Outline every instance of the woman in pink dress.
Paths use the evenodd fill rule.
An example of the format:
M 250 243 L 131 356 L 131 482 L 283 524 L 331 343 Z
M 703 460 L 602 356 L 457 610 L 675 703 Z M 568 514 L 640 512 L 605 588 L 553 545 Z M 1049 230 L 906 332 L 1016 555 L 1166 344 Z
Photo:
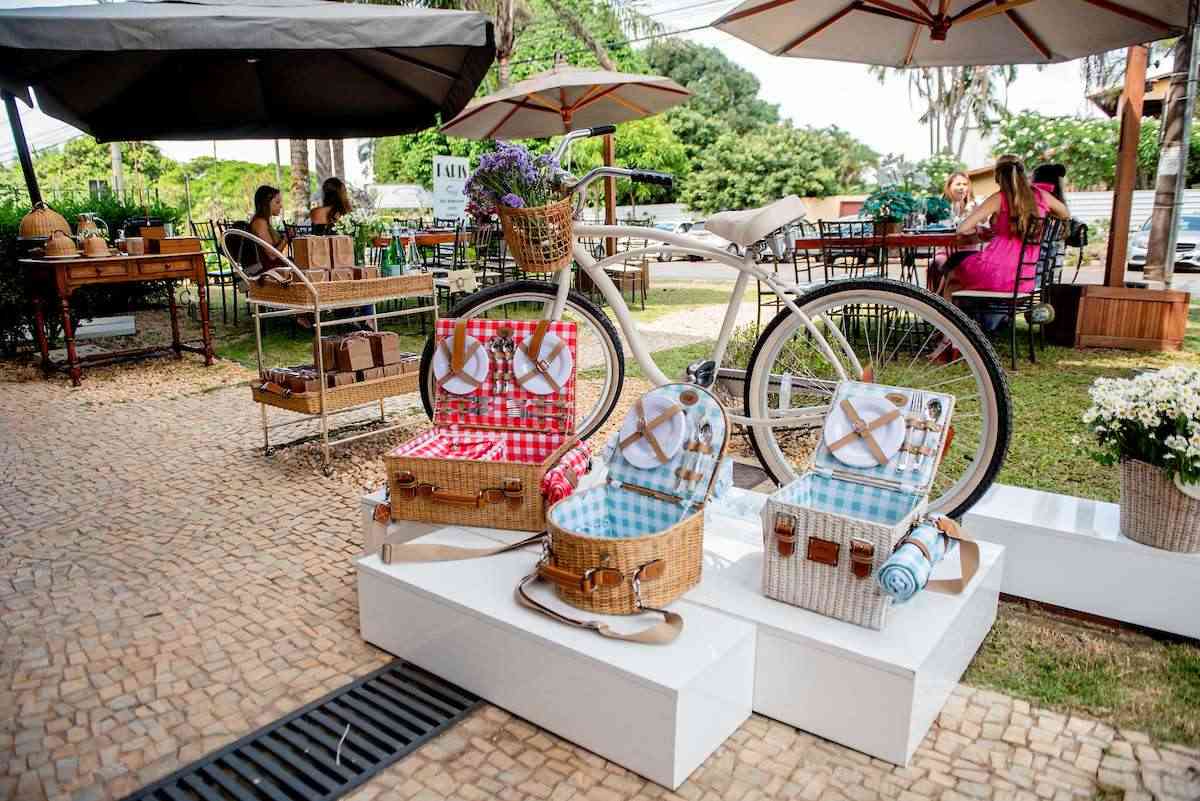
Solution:
M 961 290 L 1011 292 L 1017 279 L 1018 262 L 1034 263 L 1040 252 L 1040 245 L 1027 246 L 1023 259 L 1019 258 L 1025 234 L 1042 218 L 1049 214 L 1064 220 L 1070 216 L 1065 204 L 1050 193 L 1029 183 L 1023 163 L 1016 156 L 1005 155 L 997 160 L 995 172 L 1000 189 L 981 204 L 957 227 L 960 235 L 986 234 L 980 229 L 991 219 L 991 238 L 981 251 L 956 253 L 946 264 L 948 275 L 941 288 L 944 298 L 952 301 L 954 292 Z M 1021 291 L 1032 291 L 1034 278 L 1028 277 L 1021 280 Z

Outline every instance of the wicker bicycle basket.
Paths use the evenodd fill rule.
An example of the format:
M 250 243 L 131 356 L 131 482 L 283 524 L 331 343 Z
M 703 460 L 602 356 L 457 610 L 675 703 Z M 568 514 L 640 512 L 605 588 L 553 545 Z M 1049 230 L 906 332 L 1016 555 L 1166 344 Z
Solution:
M 553 272 L 568 267 L 572 261 L 572 244 L 573 210 L 571 196 L 543 206 L 527 208 L 501 208 L 499 212 L 505 240 L 510 254 L 518 266 L 526 272 Z

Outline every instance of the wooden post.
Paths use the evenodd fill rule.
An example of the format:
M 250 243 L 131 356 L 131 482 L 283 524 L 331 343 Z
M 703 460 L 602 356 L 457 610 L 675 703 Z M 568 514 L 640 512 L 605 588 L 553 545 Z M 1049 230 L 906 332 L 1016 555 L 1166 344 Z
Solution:
M 1148 49 L 1145 45 L 1136 45 L 1128 48 L 1124 90 L 1118 104 L 1118 115 L 1121 121 L 1114 190 L 1113 206 L 1106 259 L 1105 286 L 1123 288 L 1132 210 L 1132 195 L 1136 179 L 1138 147 L 1145 89 Z
M 605 224 L 614 226 L 616 222 L 616 194 L 615 179 L 607 176 L 604 180 L 605 204 Z M 612 134 L 603 136 L 603 160 L 605 166 L 614 166 L 615 152 L 614 138 Z M 616 239 L 612 237 L 605 237 L 605 249 L 608 256 L 616 254 Z
M 23 175 L 26 182 L 31 204 L 35 206 L 42 201 L 42 197 L 25 135 L 16 102 L 16 97 L 8 91 L 3 91 L 2 95 Z

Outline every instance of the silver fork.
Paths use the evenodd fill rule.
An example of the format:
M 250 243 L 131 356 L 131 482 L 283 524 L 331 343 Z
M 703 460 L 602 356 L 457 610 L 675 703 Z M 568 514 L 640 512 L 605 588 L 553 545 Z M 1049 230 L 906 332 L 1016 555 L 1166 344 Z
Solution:
M 897 472 L 904 472 L 909 469 L 913 460 L 908 450 L 910 436 L 914 419 L 919 419 L 924 405 L 924 393 L 913 389 L 905 415 L 905 432 L 901 447 L 901 457 L 897 467 Z

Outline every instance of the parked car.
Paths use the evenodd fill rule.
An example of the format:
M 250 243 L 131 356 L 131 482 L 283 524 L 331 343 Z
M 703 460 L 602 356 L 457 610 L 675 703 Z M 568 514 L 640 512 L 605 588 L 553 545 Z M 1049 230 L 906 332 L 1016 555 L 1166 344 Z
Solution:
M 1177 233 L 1175 269 L 1181 272 L 1200 270 L 1200 214 L 1183 214 L 1180 219 L 1179 229 Z M 1147 219 L 1134 236 L 1130 244 L 1128 258 L 1128 269 L 1142 271 L 1147 257 L 1151 220 Z
M 690 221 L 681 221 L 667 222 L 657 222 L 654 227 L 660 230 L 683 235 L 688 233 L 694 224 Z M 660 251 L 656 257 L 658 262 L 668 262 L 672 260 L 672 255 L 668 252 L 664 251 Z
M 740 250 L 738 246 L 721 237 L 714 234 L 706 229 L 706 221 L 701 220 L 693 223 L 688 233 L 692 237 L 698 240 L 705 245 L 717 249 L 723 249 L 734 254 L 739 254 Z

